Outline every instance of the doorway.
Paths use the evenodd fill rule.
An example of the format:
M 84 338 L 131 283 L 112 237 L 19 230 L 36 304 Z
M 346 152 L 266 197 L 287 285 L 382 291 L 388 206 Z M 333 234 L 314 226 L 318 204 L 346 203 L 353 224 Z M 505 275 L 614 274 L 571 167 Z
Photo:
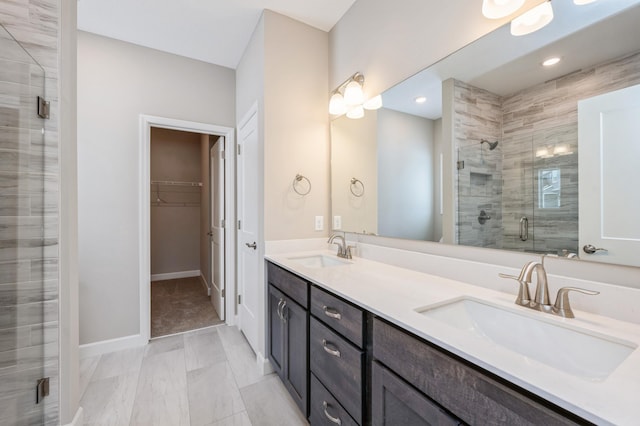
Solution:
M 232 301 L 226 295 L 235 293 L 235 288 L 226 284 L 234 282 L 235 244 L 231 232 L 226 232 L 226 223 L 232 223 L 235 217 L 234 204 L 224 200 L 235 200 L 234 166 L 232 161 L 225 161 L 225 147 L 234 147 L 234 129 L 225 127 L 142 115 L 140 121 L 140 219 L 141 223 L 140 246 L 140 300 L 141 306 L 140 325 L 141 335 L 146 339 L 185 331 L 224 322 L 233 324 L 233 315 L 224 315 L 233 309 Z M 160 148 L 159 158 L 154 153 L 156 143 Z M 177 314 L 173 316 L 167 311 L 177 307 Z M 159 134 L 160 142 L 153 142 Z M 195 296 L 197 301 L 188 299 Z
M 150 205 L 151 289 L 151 338 L 184 332 L 219 324 L 224 320 L 224 307 L 217 297 L 213 297 L 213 276 L 224 276 L 224 263 L 217 259 L 224 259 L 224 242 L 220 240 L 213 244 L 213 222 L 220 222 L 219 214 L 224 208 L 224 176 L 211 176 L 213 168 L 225 170 L 218 157 L 209 155 L 213 148 L 224 145 L 224 137 L 153 127 L 151 131 L 150 181 L 151 198 Z M 216 260 L 212 259 L 212 250 L 215 246 Z M 216 235 L 225 233 L 216 226 Z M 222 178 L 221 186 L 217 183 Z

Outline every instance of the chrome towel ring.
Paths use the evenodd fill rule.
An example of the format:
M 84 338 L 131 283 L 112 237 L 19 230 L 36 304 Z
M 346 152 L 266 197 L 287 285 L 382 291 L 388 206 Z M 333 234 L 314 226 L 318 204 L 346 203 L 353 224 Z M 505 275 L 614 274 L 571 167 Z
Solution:
M 350 190 L 352 194 L 356 197 L 361 197 L 363 196 L 365 192 L 365 188 L 363 182 L 358 179 L 354 177 L 350 179 Z
M 306 177 L 300 174 L 297 174 L 292 183 L 293 189 L 297 194 L 304 196 L 310 193 L 311 189 L 311 185 L 310 180 Z M 307 182 L 307 188 L 305 192 L 304 188 L 302 191 L 298 189 L 298 187 L 303 180 Z

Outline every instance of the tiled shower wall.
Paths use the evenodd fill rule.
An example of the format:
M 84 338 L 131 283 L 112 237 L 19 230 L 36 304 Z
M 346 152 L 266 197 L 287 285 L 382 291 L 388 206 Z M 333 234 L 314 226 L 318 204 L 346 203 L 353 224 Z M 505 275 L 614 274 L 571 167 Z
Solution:
M 58 25 L 59 19 L 58 0 L 13 0 L 0 2 L 0 21 L 5 27 L 45 69 L 45 96 L 51 103 L 51 118 L 44 121 L 45 135 L 43 139 L 39 125 L 30 125 L 30 118 L 35 112 L 35 97 L 30 94 L 19 99 L 20 108 L 15 108 L 16 85 L 25 84 L 16 73 L 11 74 L 8 63 L 0 67 L 0 158 L 0 284 L 0 383 L 0 424 L 58 424 L 58 334 L 58 121 L 57 85 L 58 71 Z M 50 395 L 40 405 L 35 406 L 35 385 L 38 377 L 50 377 Z
M 458 208 L 457 227 L 458 243 L 464 245 L 497 248 L 501 247 L 502 211 L 502 146 L 501 141 L 494 150 L 490 150 L 488 145 L 479 143 L 483 139 L 493 142 L 501 139 L 502 119 L 502 100 L 499 96 L 485 90 L 474 87 L 456 79 L 454 85 L 455 108 L 454 135 L 459 161 L 464 161 L 464 167 L 458 170 L 458 187 L 456 204 Z M 491 218 L 481 223 L 478 219 L 482 210 Z
M 578 156 L 577 101 L 640 83 L 640 52 L 540 84 L 504 98 L 455 80 L 455 142 L 461 159 L 465 159 L 465 168 L 458 173 L 458 232 L 460 244 L 521 250 L 554 251 L 565 249 L 578 252 Z M 561 203 L 559 208 L 540 208 L 538 201 L 538 177 L 538 169 L 561 169 Z M 493 211 L 484 228 L 476 223 L 480 206 L 500 206 L 500 213 Z M 571 154 L 546 158 L 536 157 L 537 150 L 548 149 L 551 153 L 557 145 L 565 145 Z M 497 149 L 489 152 L 486 146 L 474 154 L 473 148 L 482 137 L 493 141 L 486 134 L 500 141 Z M 520 241 L 520 219 L 524 215 L 530 219 L 530 241 Z M 494 185 L 500 184 L 500 189 L 493 187 L 490 193 L 487 189 L 490 176 Z M 486 153 L 501 156 L 492 163 L 487 160 Z M 485 181 L 483 188 L 474 184 L 474 176 L 477 182 Z M 485 236 L 495 231 L 493 238 Z M 492 169 L 492 164 L 496 164 L 497 170 Z M 500 219 L 492 223 L 494 216 Z

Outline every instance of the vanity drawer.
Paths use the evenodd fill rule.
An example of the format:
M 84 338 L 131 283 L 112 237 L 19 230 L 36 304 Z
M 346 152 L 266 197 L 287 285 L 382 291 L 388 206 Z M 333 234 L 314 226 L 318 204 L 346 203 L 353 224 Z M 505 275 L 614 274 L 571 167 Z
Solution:
M 363 395 L 362 383 L 364 354 L 349 342 L 331 330 L 316 319 L 311 316 L 310 327 L 310 348 L 309 346 L 311 372 L 315 375 L 347 411 L 357 423 L 361 424 L 363 415 L 363 407 L 362 403 Z
M 468 424 L 497 424 L 520 425 L 542 424 L 547 425 L 566 425 L 581 424 L 583 423 L 568 412 L 566 417 L 561 409 L 522 390 L 507 385 L 498 378 L 494 378 L 485 373 L 417 338 L 376 318 L 373 325 L 373 356 L 419 390 Z
M 361 348 L 363 347 L 363 334 L 364 314 L 363 310 L 328 293 L 316 287 L 311 286 L 311 313 L 319 319 L 356 345 Z
M 284 269 L 269 262 L 267 262 L 267 266 L 268 282 L 294 300 L 306 309 L 308 309 L 308 282 Z
M 357 426 L 357 424 L 340 404 L 313 374 L 311 374 L 310 409 L 310 416 L 309 421 L 312 426 L 322 425 L 323 426 L 333 426 L 337 425 L 346 426 Z

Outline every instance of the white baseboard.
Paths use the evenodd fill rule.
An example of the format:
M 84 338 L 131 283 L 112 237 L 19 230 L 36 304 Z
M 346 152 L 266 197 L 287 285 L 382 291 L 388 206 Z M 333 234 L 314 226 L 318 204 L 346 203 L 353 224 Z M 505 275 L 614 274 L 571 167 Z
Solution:
M 78 410 L 77 410 L 75 415 L 71 422 L 66 425 L 67 426 L 81 426 L 84 424 L 83 420 L 83 408 L 78 406 Z
M 256 356 L 256 360 L 258 367 L 258 369 L 261 375 L 266 375 L 271 373 L 275 371 L 274 370 L 273 367 L 268 359 L 264 357 L 261 353 L 257 353 Z
M 206 279 L 202 273 L 200 273 L 200 278 L 203 285 L 207 291 L 207 295 L 210 296 L 211 296 L 211 288 L 208 283 Z
M 202 275 L 200 270 L 192 270 L 190 271 L 183 271 L 170 273 L 156 274 L 151 275 L 151 282 L 155 281 L 175 279 L 184 278 L 194 277 L 198 277 Z
M 79 358 L 85 358 L 100 355 L 120 350 L 131 348 L 145 346 L 149 341 L 139 334 L 119 338 L 102 341 L 81 345 L 79 347 Z

